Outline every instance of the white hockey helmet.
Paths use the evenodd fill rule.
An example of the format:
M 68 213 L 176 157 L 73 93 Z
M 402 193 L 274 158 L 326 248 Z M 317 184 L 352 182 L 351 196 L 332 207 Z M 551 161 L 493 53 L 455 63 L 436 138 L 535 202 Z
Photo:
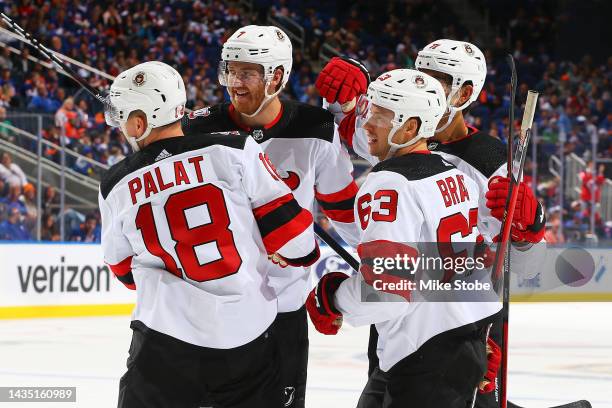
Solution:
M 249 116 L 254 116 L 275 96 L 284 88 L 288 81 L 292 66 L 292 44 L 286 33 L 276 26 L 268 26 L 248 25 L 239 29 L 224 43 L 218 73 L 219 83 L 224 86 L 231 86 L 228 76 L 227 63 L 232 61 L 258 64 L 263 67 L 264 74 L 265 96 L 264 100 L 257 111 Z M 280 66 L 284 69 L 281 85 L 276 92 L 271 95 L 267 93 L 268 84 L 273 79 L 275 69 Z
M 448 105 L 451 115 L 444 127 L 445 128 L 450 124 L 456 112 L 464 109 L 473 102 L 476 101 L 484 85 L 487 73 L 486 61 L 483 53 L 478 47 L 471 43 L 446 39 L 440 39 L 429 44 L 419 51 L 415 63 L 416 68 L 419 70 L 427 69 L 446 74 L 450 76 L 452 80 L 451 87 L 447 100 Z M 473 86 L 473 92 L 469 100 L 459 107 L 452 107 L 451 101 L 464 84 L 469 81 Z
M 371 104 L 391 110 L 395 114 L 390 124 L 391 128 L 387 138 L 388 142 L 391 147 L 389 156 L 398 149 L 412 145 L 421 139 L 433 136 L 436 128 L 446 109 L 446 98 L 442 84 L 428 74 L 411 69 L 397 69 L 382 74 L 374 81 L 370 83 L 366 94 L 361 96 L 357 104 L 357 127 L 363 127 L 372 116 Z M 417 135 L 412 139 L 402 144 L 397 144 L 392 141 L 394 134 L 412 117 L 418 117 L 421 123 Z
M 182 77 L 175 69 L 164 63 L 156 61 L 149 61 L 135 66 L 119 74 L 111 85 L 105 108 L 105 116 L 106 122 L 109 126 L 121 128 L 129 143 L 135 151 L 139 150 L 137 142 L 143 140 L 150 134 L 151 130 L 180 120 L 184 114 L 186 99 L 186 92 Z M 138 139 L 127 134 L 126 123 L 131 113 L 138 110 L 143 111 L 147 119 L 147 130 Z

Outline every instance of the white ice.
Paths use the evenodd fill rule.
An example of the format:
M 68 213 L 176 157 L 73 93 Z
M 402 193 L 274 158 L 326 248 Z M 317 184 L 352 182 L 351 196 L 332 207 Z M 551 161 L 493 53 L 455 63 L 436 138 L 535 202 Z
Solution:
M 549 407 L 575 400 L 588 399 L 595 408 L 612 408 L 612 303 L 550 303 L 546 304 L 513 304 L 511 308 L 509 394 L 511 401 L 528 408 Z M 116 406 L 118 382 L 124 371 L 131 334 L 129 327 L 129 317 L 7 320 L 0 320 L 0 386 L 77 386 L 77 403 L 0 403 L 0 408 L 7 407 L 25 408 L 60 407 L 106 408 Z M 368 328 L 344 327 L 338 336 L 323 336 L 311 329 L 310 338 L 311 344 L 307 400 L 307 408 L 335 408 L 354 407 L 366 379 L 366 352 Z

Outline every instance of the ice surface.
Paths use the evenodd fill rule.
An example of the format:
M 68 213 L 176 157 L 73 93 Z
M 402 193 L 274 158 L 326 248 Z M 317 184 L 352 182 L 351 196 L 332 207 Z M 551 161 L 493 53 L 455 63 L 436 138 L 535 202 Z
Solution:
M 595 408 L 612 408 L 612 303 L 549 303 L 545 304 L 513 304 L 511 308 L 509 394 L 511 401 L 529 408 L 547 407 L 579 399 L 589 399 Z M 118 382 L 124 371 L 131 336 L 129 317 L 8 320 L 0 320 L 0 386 L 77 386 L 77 403 L 0 403 L 0 407 L 32 408 L 61 407 L 106 408 L 116 406 Z M 366 379 L 367 362 L 366 357 L 368 328 L 344 327 L 338 336 L 323 336 L 311 329 L 310 338 L 311 343 L 307 401 L 307 408 L 335 408 L 354 407 Z

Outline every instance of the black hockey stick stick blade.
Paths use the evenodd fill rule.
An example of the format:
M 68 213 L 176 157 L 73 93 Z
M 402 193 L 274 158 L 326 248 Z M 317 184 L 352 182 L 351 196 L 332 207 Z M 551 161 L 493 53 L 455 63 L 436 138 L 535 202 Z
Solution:
M 562 405 L 551 407 L 552 408 L 592 408 L 592 406 L 588 401 L 584 400 L 579 400 L 581 401 L 577 401 Z M 507 407 L 508 408 L 524 408 L 522 407 L 517 405 L 509 401 L 508 400 Z

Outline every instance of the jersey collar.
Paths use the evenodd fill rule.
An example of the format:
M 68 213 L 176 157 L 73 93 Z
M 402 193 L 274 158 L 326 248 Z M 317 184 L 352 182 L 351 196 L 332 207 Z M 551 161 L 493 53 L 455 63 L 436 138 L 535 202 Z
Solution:
M 230 103 L 228 109 L 228 113 L 230 118 L 234 123 L 237 126 L 244 131 L 251 132 L 256 129 L 260 129 L 267 130 L 271 128 L 277 124 L 281 118 L 283 114 L 284 109 L 284 105 L 281 101 L 281 107 L 276 117 L 270 122 L 266 124 L 262 127 L 258 127 L 252 128 L 243 124 L 238 121 L 237 117 L 239 114 L 235 109 L 234 105 Z

